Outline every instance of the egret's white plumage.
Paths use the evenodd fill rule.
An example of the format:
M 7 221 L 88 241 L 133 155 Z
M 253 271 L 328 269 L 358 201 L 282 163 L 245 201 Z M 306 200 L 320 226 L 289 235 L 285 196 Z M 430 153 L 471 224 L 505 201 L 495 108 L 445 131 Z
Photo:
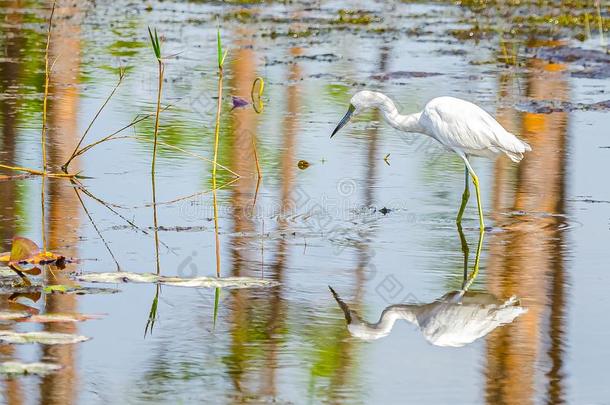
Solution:
M 380 109 L 388 123 L 401 131 L 421 133 L 430 136 L 447 148 L 459 154 L 492 157 L 500 153 L 504 153 L 515 162 L 521 161 L 524 152 L 531 151 L 530 146 L 505 129 L 487 112 L 473 103 L 453 97 L 438 97 L 429 101 L 421 112 L 401 116 L 392 100 L 382 93 L 369 91 L 361 91 L 352 96 L 351 103 L 355 108 L 354 115 L 369 108 L 376 108 Z
M 435 139 L 446 148 L 456 153 L 464 162 L 468 173 L 472 176 L 477 192 L 481 230 L 484 226 L 478 179 L 467 157 L 473 155 L 492 158 L 501 153 L 505 153 L 512 161 L 518 162 L 522 159 L 525 152 L 531 151 L 531 147 L 525 142 L 506 130 L 487 112 L 473 103 L 453 97 L 440 97 L 430 100 L 421 112 L 404 115 L 399 113 L 393 101 L 389 97 L 379 92 L 367 91 L 359 91 L 351 99 L 349 110 L 332 133 L 331 137 L 335 135 L 352 117 L 367 109 L 376 108 L 382 112 L 385 120 L 396 129 L 406 132 L 414 132 L 427 135 Z M 467 182 L 463 200 L 463 205 L 457 217 L 460 222 L 464 204 L 469 195 Z

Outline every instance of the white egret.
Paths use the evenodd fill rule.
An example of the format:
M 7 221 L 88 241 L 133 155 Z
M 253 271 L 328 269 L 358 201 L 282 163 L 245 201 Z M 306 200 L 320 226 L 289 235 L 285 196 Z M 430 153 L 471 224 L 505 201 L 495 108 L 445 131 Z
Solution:
M 348 111 L 332 133 L 331 138 L 356 115 L 367 109 L 376 108 L 382 112 L 385 119 L 389 124 L 400 131 L 420 133 L 430 136 L 440 143 L 447 149 L 456 153 L 465 162 L 465 188 L 462 199 L 462 203 L 456 220 L 459 224 L 469 197 L 468 176 L 472 176 L 476 192 L 481 233 L 484 231 L 484 223 L 479 180 L 469 161 L 469 156 L 493 157 L 500 153 L 505 153 L 513 162 L 518 162 L 522 159 L 525 152 L 531 151 L 531 147 L 511 133 L 506 130 L 487 112 L 473 103 L 453 97 L 440 97 L 430 100 L 421 112 L 405 115 L 400 114 L 392 100 L 381 92 L 365 91 L 359 91 L 351 99 Z

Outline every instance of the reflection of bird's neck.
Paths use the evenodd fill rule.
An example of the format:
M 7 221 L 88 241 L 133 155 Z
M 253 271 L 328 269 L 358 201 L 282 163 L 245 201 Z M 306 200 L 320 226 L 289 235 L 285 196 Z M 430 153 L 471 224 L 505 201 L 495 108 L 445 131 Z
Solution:
M 397 320 L 404 320 L 417 325 L 417 321 L 415 309 L 417 309 L 417 306 L 407 305 L 392 305 L 384 310 L 378 322 L 374 324 L 370 324 L 360 320 L 355 316 L 351 316 L 351 322 L 348 322 L 348 329 L 352 335 L 365 340 L 371 340 L 381 338 L 386 336 L 391 332 L 393 327 Z
M 385 95 L 381 93 L 377 93 L 378 101 L 375 106 L 382 112 L 386 121 L 393 127 L 401 131 L 408 132 L 413 132 L 424 133 L 423 128 L 419 125 L 419 120 L 421 113 L 402 115 L 399 112 L 393 101 Z

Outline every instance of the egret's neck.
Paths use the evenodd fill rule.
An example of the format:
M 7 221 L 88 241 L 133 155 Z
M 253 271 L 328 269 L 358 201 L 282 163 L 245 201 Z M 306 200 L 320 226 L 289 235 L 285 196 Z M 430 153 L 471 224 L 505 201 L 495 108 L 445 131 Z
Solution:
M 379 100 L 378 104 L 376 106 L 383 114 L 386 121 L 392 126 L 400 131 L 424 133 L 423 128 L 419 125 L 419 120 L 421 113 L 402 115 L 399 113 L 393 101 L 388 97 L 381 93 L 377 93 Z

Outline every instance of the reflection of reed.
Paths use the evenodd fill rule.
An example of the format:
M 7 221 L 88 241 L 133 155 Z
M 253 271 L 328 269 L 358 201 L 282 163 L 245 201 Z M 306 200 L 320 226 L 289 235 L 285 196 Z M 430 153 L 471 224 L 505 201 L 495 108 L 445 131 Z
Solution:
M 540 339 L 550 339 L 549 357 L 551 368 L 547 375 L 548 403 L 563 403 L 562 371 L 564 316 L 564 284 L 562 220 L 560 216 L 539 214 L 564 214 L 564 178 L 567 113 L 555 113 L 546 115 L 527 113 L 521 115 L 512 109 L 499 112 L 499 121 L 509 129 L 521 134 L 534 150 L 516 168 L 508 164 L 504 158 L 498 160 L 495 171 L 494 214 L 496 223 L 505 228 L 506 232 L 492 234 L 488 267 L 488 283 L 491 291 L 500 295 L 517 295 L 523 298 L 530 311 L 514 326 L 489 335 L 487 352 L 487 382 L 486 395 L 488 403 L 526 404 L 535 402 L 536 387 L 540 385 L 536 380 L 536 366 L 544 355 L 540 348 L 547 343 Z M 529 65 L 531 73 L 527 80 L 527 96 L 536 99 L 568 99 L 568 90 L 562 66 L 534 60 Z M 515 221 L 505 218 L 502 213 L 511 210 L 522 210 L 529 214 Z M 511 79 L 504 78 L 500 90 L 503 98 L 511 96 L 505 89 L 511 87 Z M 550 309 L 550 324 L 544 318 Z M 546 334 L 543 329 L 548 323 L 549 330 Z M 514 181 L 505 181 L 512 177 Z
M 54 41 L 51 45 L 50 52 L 51 59 L 56 61 L 51 78 L 50 89 L 53 99 L 49 106 L 48 158 L 50 168 L 58 168 L 66 161 L 79 138 L 78 129 L 78 113 L 79 95 L 78 82 L 80 63 L 80 26 L 81 12 L 78 6 L 60 4 L 56 11 L 57 18 L 54 28 Z M 72 183 L 59 179 L 48 179 L 48 230 L 49 250 L 58 251 L 67 256 L 77 257 L 80 204 L 72 189 Z M 43 346 L 43 357 L 64 367 L 60 373 L 51 374 L 43 378 L 40 385 L 41 402 L 47 404 L 68 404 L 76 402 L 76 388 L 78 384 L 74 345 Z M 51 294 L 46 297 L 45 309 L 46 313 L 70 313 L 77 312 L 77 301 L 74 295 Z M 51 332 L 76 333 L 78 329 L 74 323 L 51 323 L 45 325 L 44 330 Z M 47 284 L 70 284 L 70 280 L 60 271 L 47 272 Z M 71 49 L 69 53 L 64 52 L 65 49 Z

